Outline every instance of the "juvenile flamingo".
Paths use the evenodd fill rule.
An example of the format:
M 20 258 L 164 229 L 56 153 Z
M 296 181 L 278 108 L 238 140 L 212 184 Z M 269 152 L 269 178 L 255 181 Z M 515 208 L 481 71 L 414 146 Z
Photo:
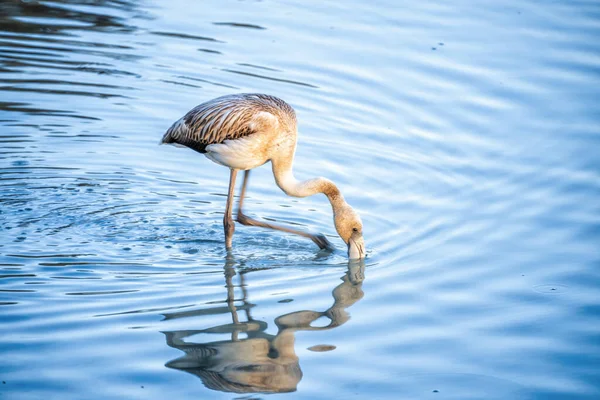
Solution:
M 273 173 L 277 186 L 289 196 L 305 197 L 320 193 L 325 194 L 330 202 L 333 210 L 334 224 L 339 235 L 348 247 L 348 256 L 352 259 L 360 259 L 365 257 L 365 248 L 362 232 L 362 223 L 360 217 L 346 201 L 338 188 L 332 181 L 321 177 L 299 182 L 294 176 L 292 170 L 297 138 L 296 116 L 292 107 L 278 97 L 262 94 L 236 94 L 219 97 L 201 104 L 191 110 L 169 128 L 163 137 L 161 143 L 185 146 L 203 154 L 215 163 L 230 168 L 230 178 L 227 202 L 223 221 L 224 227 L 226 248 L 231 250 L 233 233 L 235 229 L 232 217 L 232 210 L 236 177 L 239 170 L 245 171 L 237 215 L 237 221 L 244 225 L 258 226 L 288 232 L 309 238 L 322 249 L 332 246 L 323 234 L 314 235 L 309 233 L 256 220 L 243 214 L 242 208 L 247 186 L 250 170 L 271 161 Z

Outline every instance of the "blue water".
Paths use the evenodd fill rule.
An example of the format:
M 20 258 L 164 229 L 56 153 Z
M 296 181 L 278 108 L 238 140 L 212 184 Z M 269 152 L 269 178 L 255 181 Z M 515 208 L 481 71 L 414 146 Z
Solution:
M 600 296 L 600 4 L 596 1 L 407 1 L 345 2 L 205 1 L 78 1 L 3 1 L 0 24 L 0 399 L 212 398 L 361 399 L 600 399 Z M 348 263 L 325 196 L 302 199 L 287 198 L 275 185 L 268 165 L 253 172 L 245 207 L 250 216 L 328 235 L 338 251 L 321 253 L 308 239 L 238 225 L 231 255 L 224 252 L 222 224 L 229 172 L 191 150 L 156 145 L 166 129 L 193 106 L 220 95 L 259 91 L 281 97 L 297 109 L 299 138 L 295 167 L 298 178 L 325 176 L 334 181 L 362 217 L 368 254 L 364 263 Z

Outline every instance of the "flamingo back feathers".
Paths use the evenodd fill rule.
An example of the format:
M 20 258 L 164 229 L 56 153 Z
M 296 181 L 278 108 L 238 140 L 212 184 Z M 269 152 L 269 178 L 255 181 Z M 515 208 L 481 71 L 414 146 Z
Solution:
M 162 144 L 176 144 L 185 146 L 202 153 L 206 153 L 206 147 L 212 144 L 218 144 L 228 140 L 234 140 L 258 133 L 265 128 L 264 123 L 275 118 L 265 118 L 267 113 L 275 117 L 280 124 L 288 125 L 293 124 L 295 129 L 296 117 L 293 108 L 277 97 L 261 94 L 238 94 L 223 96 L 198 105 L 171 126 L 164 135 L 161 141 Z

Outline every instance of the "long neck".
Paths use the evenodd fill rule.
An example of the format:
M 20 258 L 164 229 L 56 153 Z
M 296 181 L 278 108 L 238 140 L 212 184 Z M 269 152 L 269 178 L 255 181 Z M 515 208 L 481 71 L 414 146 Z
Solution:
M 318 193 L 322 193 L 326 195 L 330 202 L 334 212 L 343 207 L 346 203 L 343 196 L 335 184 L 328 179 L 320 177 L 303 181 L 299 181 L 295 178 L 292 170 L 293 160 L 293 152 L 291 157 L 281 157 L 276 159 L 272 159 L 272 163 L 273 173 L 277 184 L 287 195 L 295 197 L 307 197 Z

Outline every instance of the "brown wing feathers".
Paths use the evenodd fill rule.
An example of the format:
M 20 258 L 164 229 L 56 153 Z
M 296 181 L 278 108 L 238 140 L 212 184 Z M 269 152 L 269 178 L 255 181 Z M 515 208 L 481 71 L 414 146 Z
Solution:
M 251 127 L 250 123 L 257 112 L 266 111 L 278 116 L 285 114 L 292 117 L 295 122 L 295 114 L 292 108 L 280 99 L 265 95 L 243 94 L 241 95 L 230 95 L 217 98 L 199 105 L 190 111 L 182 118 L 173 124 L 163 136 L 162 143 L 173 143 L 189 147 L 199 152 L 204 153 L 207 146 L 229 140 L 235 139 L 256 133 Z

